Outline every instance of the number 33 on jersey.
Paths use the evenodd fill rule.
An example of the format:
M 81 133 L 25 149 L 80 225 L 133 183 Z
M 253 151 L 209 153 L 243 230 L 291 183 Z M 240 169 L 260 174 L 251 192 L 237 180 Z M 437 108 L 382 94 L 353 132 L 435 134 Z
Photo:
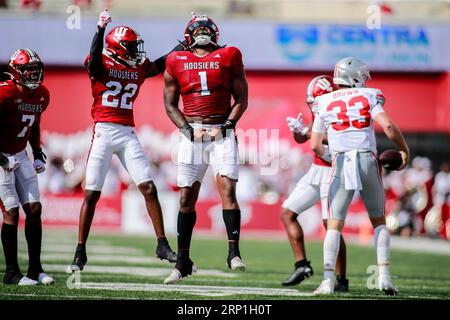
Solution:
M 105 71 L 99 76 L 95 77 L 91 77 L 91 81 L 92 95 L 94 99 L 91 112 L 94 122 L 107 122 L 116 123 L 128 126 L 134 127 L 133 106 L 135 100 L 139 92 L 140 87 L 147 77 L 149 68 L 150 61 L 147 59 L 141 64 L 134 67 L 125 66 L 117 62 L 103 54 L 103 64 Z M 90 59 L 88 55 L 85 64 Z
M 317 108 L 317 112 L 313 127 L 313 131 L 318 132 L 323 132 L 327 131 L 330 148 L 333 146 L 332 152 L 345 152 L 353 149 L 373 151 L 376 152 L 376 142 L 373 127 L 373 119 L 378 113 L 383 112 L 384 97 L 380 90 L 372 88 L 350 88 L 348 89 L 341 89 L 325 95 L 317 97 L 313 107 Z

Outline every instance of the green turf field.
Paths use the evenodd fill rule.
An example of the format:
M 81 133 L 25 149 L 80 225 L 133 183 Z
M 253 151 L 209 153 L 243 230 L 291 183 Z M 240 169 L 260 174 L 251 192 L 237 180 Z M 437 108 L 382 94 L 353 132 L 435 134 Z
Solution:
M 282 287 L 281 282 L 291 273 L 293 266 L 292 255 L 287 241 L 275 240 L 243 240 L 241 244 L 241 252 L 249 270 L 245 272 L 230 272 L 225 265 L 227 246 L 225 239 L 207 238 L 194 235 L 191 255 L 199 270 L 197 274 L 182 281 L 175 285 L 162 285 L 163 280 L 170 272 L 172 265 L 154 258 L 155 240 L 148 236 L 127 236 L 111 234 L 92 235 L 88 244 L 88 264 L 82 274 L 72 275 L 65 273 L 65 269 L 71 261 L 76 242 L 76 234 L 50 231 L 44 231 L 44 241 L 42 258 L 44 269 L 55 277 L 56 285 L 49 287 L 40 286 L 29 287 L 7 286 L 0 284 L 0 300 L 9 299 L 204 299 L 275 299 L 279 300 L 300 299 L 450 299 L 450 255 L 417 253 L 392 249 L 391 254 L 391 273 L 395 276 L 394 281 L 400 292 L 398 297 L 386 297 L 376 290 L 369 290 L 366 285 L 369 275 L 366 271 L 368 266 L 375 264 L 375 253 L 373 247 L 364 247 L 348 244 L 348 275 L 350 282 L 350 292 L 346 294 L 338 294 L 328 297 L 315 297 L 310 294 L 320 283 L 322 275 L 322 248 L 319 242 L 307 243 L 307 250 L 315 272 L 313 277 L 294 287 Z M 19 230 L 19 258 L 22 272 L 26 272 L 27 258 L 26 244 L 22 230 Z M 0 259 L 2 278 L 5 265 L 2 251 Z M 170 238 L 172 246 L 176 248 L 175 238 Z

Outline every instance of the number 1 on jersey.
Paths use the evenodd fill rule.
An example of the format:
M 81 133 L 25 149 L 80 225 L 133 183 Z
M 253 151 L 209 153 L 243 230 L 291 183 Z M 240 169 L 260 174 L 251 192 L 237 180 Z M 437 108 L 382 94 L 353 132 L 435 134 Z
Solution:
M 201 71 L 199 72 L 198 73 L 200 78 L 201 86 L 201 96 L 206 96 L 210 95 L 210 91 L 208 89 L 207 80 L 206 71 Z

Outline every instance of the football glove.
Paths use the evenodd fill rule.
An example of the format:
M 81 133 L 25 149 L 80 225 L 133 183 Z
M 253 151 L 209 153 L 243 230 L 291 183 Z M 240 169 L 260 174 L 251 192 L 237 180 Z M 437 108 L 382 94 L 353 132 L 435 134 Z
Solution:
M 40 147 L 36 149 L 33 149 L 33 155 L 34 159 L 33 166 L 35 170 L 37 173 L 41 173 L 45 171 L 46 167 L 45 166 L 47 157 Z
M 107 8 L 105 8 L 105 10 L 100 13 L 99 17 L 98 26 L 101 28 L 105 28 L 112 20 L 111 16 Z
M 20 165 L 19 161 L 13 156 L 6 157 L 6 156 L 0 153 L 0 164 L 3 169 L 8 172 L 12 172 L 16 170 Z
M 45 163 L 38 159 L 33 161 L 33 166 L 35 170 L 37 174 L 38 172 L 38 174 L 44 172 L 46 168 L 45 165 Z
M 292 132 L 302 134 L 300 135 L 304 135 L 308 132 L 309 128 L 304 125 L 302 117 L 302 113 L 299 113 L 297 117 L 297 118 L 288 117 L 286 118 L 288 125 L 289 128 Z

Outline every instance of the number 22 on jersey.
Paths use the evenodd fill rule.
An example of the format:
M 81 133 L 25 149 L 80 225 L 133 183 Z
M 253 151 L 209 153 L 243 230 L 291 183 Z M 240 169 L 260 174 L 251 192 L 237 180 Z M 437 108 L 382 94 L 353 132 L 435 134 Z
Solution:
M 337 122 L 333 122 L 332 126 L 335 131 L 342 131 L 352 127 L 357 129 L 361 129 L 370 126 L 370 117 L 371 119 L 370 110 L 370 104 L 367 98 L 361 95 L 352 98 L 347 102 L 340 100 L 336 100 L 329 104 L 327 108 L 327 111 L 337 110 L 336 117 L 337 115 Z M 352 117 L 355 120 L 351 120 Z
M 138 85 L 134 83 L 128 83 L 123 89 L 121 83 L 116 81 L 110 81 L 105 84 L 110 90 L 103 91 L 102 100 L 102 105 L 108 107 L 117 107 L 125 109 L 132 109 L 133 105 L 132 99 L 136 93 L 138 88 Z

